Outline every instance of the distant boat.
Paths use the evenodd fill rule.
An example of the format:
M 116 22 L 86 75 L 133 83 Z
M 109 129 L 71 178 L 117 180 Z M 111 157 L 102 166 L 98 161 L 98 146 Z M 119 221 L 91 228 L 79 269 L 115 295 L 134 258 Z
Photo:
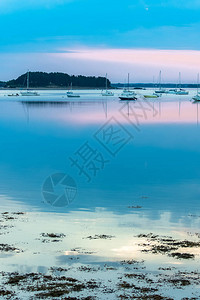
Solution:
M 136 94 L 134 92 L 127 90 L 124 89 L 124 90 L 120 96 L 119 95 L 120 100 L 137 100 Z
M 176 95 L 187 95 L 190 93 L 184 89 L 181 88 L 181 74 L 179 71 L 179 90 L 176 91 Z
M 148 95 L 144 95 L 144 98 L 158 98 L 162 95 L 154 94 L 150 94 Z
M 71 84 L 71 90 L 66 93 L 67 95 L 67 97 L 74 98 L 78 98 L 81 96 L 78 94 L 73 92 L 72 89 L 72 82 Z
M 155 90 L 155 93 L 160 94 L 166 93 L 166 90 L 164 89 L 162 89 L 161 84 L 161 70 L 159 73 L 159 90 Z
M 23 96 L 39 96 L 39 93 L 38 92 L 29 90 L 29 70 L 27 73 L 27 89 L 25 92 L 21 92 L 19 93 Z
M 194 101 L 200 101 L 200 95 L 198 94 L 192 98 Z
M 189 92 L 183 89 L 179 89 L 176 93 L 176 95 L 188 95 L 189 93 Z
M 177 89 L 170 89 L 168 90 L 164 93 L 171 94 L 176 94 L 177 93 Z
M 197 79 L 197 93 L 192 99 L 195 101 L 200 101 L 199 87 L 199 74 L 198 72 Z
M 127 89 L 125 88 L 120 96 L 119 95 L 120 100 L 137 100 L 136 93 L 132 91 L 129 90 L 129 73 L 128 75 L 128 87 Z
M 12 92 L 12 94 L 8 94 L 9 97 L 16 97 L 20 95 L 17 93 L 13 94 Z
M 101 95 L 104 96 L 114 96 L 114 93 L 108 90 L 107 87 L 107 72 L 106 75 L 106 90 L 104 91 L 102 91 Z

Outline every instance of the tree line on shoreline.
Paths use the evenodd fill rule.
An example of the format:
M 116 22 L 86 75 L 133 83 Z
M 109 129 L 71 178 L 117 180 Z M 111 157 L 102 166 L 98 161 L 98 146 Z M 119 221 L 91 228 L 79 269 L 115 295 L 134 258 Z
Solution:
M 101 88 L 105 87 L 106 83 L 106 77 L 85 76 L 81 75 L 69 75 L 65 73 L 55 72 L 48 73 L 44 72 L 29 72 L 29 87 L 32 88 L 70 88 L 71 85 L 75 87 L 87 88 Z M 26 87 L 27 83 L 27 73 L 20 75 L 17 79 L 10 80 L 6 82 L 0 82 L 0 86 L 6 88 L 22 88 Z M 107 87 L 109 88 L 111 87 L 111 83 L 109 79 L 107 79 Z
M 45 73 L 47 72 L 29 72 L 29 88 L 70 88 L 71 84 L 75 88 L 105 88 L 106 82 L 106 77 L 85 76 L 81 75 L 69 75 L 65 73 L 57 72 Z M 0 88 L 26 88 L 27 73 L 20 75 L 17 79 L 10 80 L 6 82 L 0 80 Z M 152 83 L 130 83 L 129 86 L 131 88 L 158 88 L 160 84 Z M 127 84 L 117 83 L 111 83 L 109 79 L 107 79 L 107 88 L 122 88 L 127 86 Z M 178 88 L 177 84 L 173 83 L 163 83 L 162 86 L 164 88 Z M 196 88 L 197 84 L 182 84 L 182 88 Z

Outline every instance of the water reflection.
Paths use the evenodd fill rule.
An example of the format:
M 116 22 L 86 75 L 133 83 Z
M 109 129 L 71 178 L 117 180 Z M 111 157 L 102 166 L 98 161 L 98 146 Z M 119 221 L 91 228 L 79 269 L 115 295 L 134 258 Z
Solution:
M 74 123 L 80 126 L 81 123 L 86 125 L 104 122 L 104 120 L 112 116 L 114 116 L 123 123 L 128 123 L 126 118 L 124 119 L 120 112 L 120 108 L 127 106 L 126 115 L 131 119 L 131 110 L 138 110 L 137 102 L 131 102 L 121 103 L 116 99 L 109 100 L 81 101 L 67 101 L 63 102 L 53 101 L 24 101 L 20 102 L 27 111 L 31 109 L 37 110 L 37 108 L 46 109 L 48 112 L 48 116 L 54 118 L 57 116 L 58 121 L 64 119 L 63 112 L 67 113 L 67 108 L 69 108 L 68 118 L 64 118 L 69 122 Z M 146 123 L 197 123 L 197 125 L 199 121 L 198 110 L 198 102 L 181 101 L 167 102 L 160 100 L 156 100 L 152 101 L 148 101 L 152 106 L 151 111 L 146 118 L 141 118 L 139 122 Z M 144 108 L 148 100 L 140 100 L 143 103 Z M 55 107 L 57 110 L 55 116 L 54 111 Z M 49 119 L 46 115 L 44 119 Z M 51 115 L 54 114 L 54 117 Z
M 1 181 L 1 194 L 17 203 L 23 203 L 27 208 L 52 211 L 55 209 L 44 204 L 41 194 L 41 187 L 45 179 L 50 175 L 57 172 L 68 172 L 78 181 L 79 191 L 78 199 L 65 210 L 85 208 L 93 209 L 98 206 L 119 213 L 125 213 L 129 205 L 140 205 L 147 210 L 150 218 L 158 218 L 161 210 L 171 211 L 173 220 L 185 210 L 189 214 L 199 208 L 199 196 L 200 190 L 199 186 L 200 174 L 198 166 L 200 146 L 199 131 L 197 127 L 199 123 L 198 104 L 184 100 L 170 101 L 162 99 L 150 101 L 152 110 L 147 111 L 147 118 L 141 117 L 139 121 L 141 125 L 141 132 L 136 132 L 130 121 L 133 116 L 133 105 L 137 107 L 139 103 L 120 103 L 119 98 L 93 100 L 92 95 L 90 99 L 60 102 L 54 101 L 28 101 L 10 102 L 6 101 L 0 102 L 0 123 L 1 155 L 0 159 L 1 171 L 0 177 Z M 134 135 L 134 141 L 127 145 L 95 179 L 89 184 L 85 182 L 85 178 L 79 175 L 76 169 L 71 168 L 68 157 L 74 153 L 86 140 L 94 144 L 93 135 L 103 124 L 113 116 Z M 123 105 L 127 119 L 119 112 Z M 105 153 L 109 157 L 102 148 L 97 148 Z M 6 207 L 7 200 L 3 203 Z M 101 146 L 95 144 L 96 148 Z
M 117 97 L 112 99 L 96 99 L 92 96 L 84 100 L 58 102 L 54 99 L 43 101 L 0 101 L 0 211 L 27 211 L 28 213 L 10 221 L 9 233 L 1 235 L 2 243 L 10 243 L 25 251 L 18 254 L 0 256 L 2 271 L 45 272 L 52 266 L 70 267 L 70 272 L 77 272 L 82 263 L 104 268 L 106 263 L 116 267 L 116 278 L 119 279 L 119 272 L 124 266 L 119 262 L 126 259 L 145 260 L 146 270 L 157 271 L 160 266 L 172 266 L 196 269 L 199 260 L 197 254 L 195 260 L 186 261 L 178 260 L 167 255 L 157 255 L 141 252 L 141 240 L 137 239 L 138 234 L 151 232 L 164 236 L 171 236 L 176 239 L 185 240 L 199 232 L 200 220 L 200 167 L 200 141 L 198 104 L 185 99 L 161 99 L 148 102 L 144 101 L 120 103 Z M 55 173 L 69 174 L 76 182 L 78 191 L 77 196 L 67 207 L 53 207 L 50 200 L 45 202 L 42 196 L 42 187 L 48 177 L 48 188 L 53 189 L 49 182 Z M 97 151 L 102 153 L 109 162 L 89 183 L 76 168 L 72 167 L 69 159 L 86 141 Z M 94 134 L 113 117 L 135 138 L 113 157 L 94 138 Z M 42 233 L 64 233 L 66 237 L 56 242 L 43 238 Z M 111 237 L 107 239 L 95 239 L 95 235 L 107 235 Z

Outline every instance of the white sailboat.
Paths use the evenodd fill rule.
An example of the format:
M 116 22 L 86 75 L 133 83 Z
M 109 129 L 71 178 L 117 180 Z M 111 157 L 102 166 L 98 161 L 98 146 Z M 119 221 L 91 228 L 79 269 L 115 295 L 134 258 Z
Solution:
M 19 93 L 23 96 L 39 96 L 39 93 L 38 92 L 29 90 L 29 71 L 28 69 L 27 76 L 27 88 L 25 92 L 21 92 Z
M 199 87 L 199 72 L 197 75 L 197 96 L 196 94 L 193 98 L 194 101 L 200 101 Z
M 179 71 L 179 90 L 177 90 L 176 95 L 187 95 L 190 93 L 184 89 L 181 88 L 181 74 Z
M 114 96 L 114 93 L 108 90 L 107 87 L 107 72 L 106 75 L 106 90 L 104 91 L 102 91 L 101 95 L 104 96 Z
M 155 90 L 156 95 L 157 94 L 161 94 L 166 93 L 166 90 L 164 89 L 162 89 L 161 84 L 161 80 L 162 76 L 161 71 L 160 69 L 159 76 L 159 90 Z
M 119 95 L 120 100 L 137 100 L 136 94 L 137 95 L 135 92 L 129 90 L 129 72 L 128 74 L 128 87 L 127 89 L 125 88 L 120 96 Z
M 73 92 L 72 89 L 72 82 L 71 84 L 71 90 L 68 90 L 67 94 L 66 92 L 67 96 L 67 97 L 74 98 L 78 98 L 81 96 L 78 94 Z

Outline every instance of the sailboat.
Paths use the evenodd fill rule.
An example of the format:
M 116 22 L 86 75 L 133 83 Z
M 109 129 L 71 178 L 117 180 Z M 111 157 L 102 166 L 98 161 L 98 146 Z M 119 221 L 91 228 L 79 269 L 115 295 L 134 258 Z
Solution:
M 102 91 L 101 95 L 104 96 L 114 96 L 114 93 L 108 90 L 107 87 L 107 72 L 106 75 L 106 90 L 104 91 Z
M 120 96 L 119 95 L 120 100 L 137 100 L 136 95 L 136 93 L 132 91 L 129 90 L 129 72 L 128 74 L 128 89 L 125 88 Z
M 23 96 L 39 96 L 39 93 L 38 92 L 29 90 L 29 69 L 27 72 L 27 88 L 25 92 L 23 92 L 19 93 Z
M 68 97 L 74 98 L 78 98 L 81 96 L 78 94 L 73 92 L 72 89 L 72 81 L 71 84 L 71 90 L 70 91 L 68 90 L 67 94 L 66 92 L 67 96 Z
M 189 93 L 189 92 L 181 88 L 181 74 L 179 71 L 179 90 L 177 90 L 176 95 L 188 95 Z
M 200 101 L 199 87 L 199 72 L 197 75 L 197 95 L 195 95 L 192 99 L 195 101 Z
M 158 94 L 166 93 L 166 90 L 164 89 L 162 89 L 161 84 L 161 71 L 160 69 L 159 76 L 159 90 L 156 90 L 155 93 Z

